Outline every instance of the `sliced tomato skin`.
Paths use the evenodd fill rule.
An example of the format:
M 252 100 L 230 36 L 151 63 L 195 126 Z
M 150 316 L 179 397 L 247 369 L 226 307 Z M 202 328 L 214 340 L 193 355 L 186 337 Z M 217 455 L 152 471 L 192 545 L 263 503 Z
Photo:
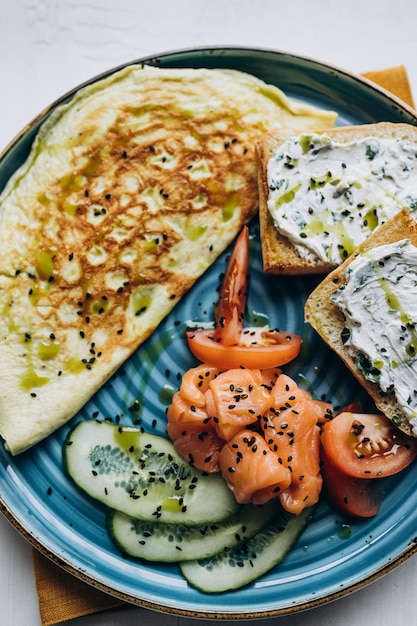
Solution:
M 378 512 L 384 497 L 384 491 L 383 487 L 384 481 L 373 479 L 354 478 L 340 471 L 334 463 L 332 463 L 322 448 L 321 453 L 321 469 L 323 480 L 323 492 L 327 498 L 331 506 L 342 514 L 357 518 L 367 518 L 375 516 Z
M 374 414 L 354 413 L 346 411 L 337 415 L 323 426 L 321 442 L 327 456 L 341 472 L 355 478 L 367 479 L 387 477 L 397 473 L 406 468 L 417 457 L 417 439 L 409 436 L 400 431 L 384 415 Z
M 257 329 L 245 329 L 238 344 L 227 346 L 216 340 L 212 330 L 190 330 L 186 332 L 186 336 L 189 348 L 195 357 L 205 363 L 223 369 L 233 369 L 241 367 L 253 369 L 268 369 L 281 366 L 288 363 L 298 356 L 301 346 L 301 337 L 292 333 L 255 328 Z M 259 340 L 254 340 L 251 330 L 255 333 Z
M 237 344 L 242 331 L 244 319 L 247 298 L 248 282 L 249 252 L 249 230 L 245 225 L 236 241 L 236 242 L 226 268 L 221 287 L 219 297 L 215 318 L 215 329 L 213 335 L 215 340 L 220 342 L 224 345 L 233 345 Z
M 339 414 L 345 412 L 359 413 L 363 413 L 363 407 L 361 402 L 359 401 L 353 401 L 336 412 Z

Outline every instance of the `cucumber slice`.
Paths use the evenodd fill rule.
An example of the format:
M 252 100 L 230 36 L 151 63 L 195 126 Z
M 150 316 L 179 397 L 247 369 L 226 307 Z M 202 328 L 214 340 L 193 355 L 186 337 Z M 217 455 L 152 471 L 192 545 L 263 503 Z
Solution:
M 116 425 L 106 421 L 101 422 L 93 420 L 79 422 L 68 435 L 63 446 L 64 468 L 71 479 L 87 494 L 111 508 L 136 518 L 167 523 L 180 523 L 193 525 L 220 521 L 236 513 L 239 507 L 233 495 L 220 474 L 205 474 L 193 468 L 177 454 L 171 442 L 160 436 L 149 434 L 137 428 Z
M 231 548 L 253 536 L 273 520 L 279 510 L 275 501 L 263 506 L 244 505 L 237 514 L 223 521 L 216 523 L 207 523 L 201 526 L 187 526 L 183 524 L 161 524 L 157 522 L 148 522 L 132 518 L 122 513 L 113 511 L 109 512 L 107 520 L 107 527 L 110 536 L 118 548 L 127 555 L 151 561 L 168 562 L 178 562 L 186 560 L 205 558 Z
M 206 559 L 187 561 L 180 564 L 181 571 L 190 585 L 206 593 L 219 593 L 240 588 L 254 581 L 280 563 L 297 541 L 312 517 L 312 506 L 297 516 L 282 512 L 272 523 L 249 540 L 227 552 L 223 552 Z

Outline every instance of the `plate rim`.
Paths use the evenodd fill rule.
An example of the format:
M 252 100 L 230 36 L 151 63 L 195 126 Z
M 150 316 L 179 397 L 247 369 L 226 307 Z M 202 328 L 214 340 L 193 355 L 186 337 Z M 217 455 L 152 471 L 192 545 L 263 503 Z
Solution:
M 151 63 L 149 64 L 159 65 L 161 60 L 180 55 L 192 54 L 198 52 L 208 54 L 225 54 L 232 52 L 260 53 L 302 61 L 331 72 L 341 75 L 361 84 L 366 85 L 368 89 L 380 94 L 413 119 L 413 124 L 417 125 L 417 111 L 397 96 L 373 81 L 360 74 L 345 69 L 308 55 L 299 55 L 283 50 L 266 47 L 237 46 L 231 45 L 227 46 L 221 45 L 194 46 L 169 50 L 141 57 L 118 64 L 83 81 L 65 92 L 41 110 L 29 121 L 15 135 L 0 151 L 0 165 L 4 158 L 26 133 L 48 116 L 50 112 L 70 98 L 82 88 L 105 78 L 131 65 Z
M 155 602 L 139 597 L 135 598 L 124 592 L 103 583 L 78 568 L 67 559 L 59 555 L 39 540 L 17 517 L 7 504 L 3 502 L 3 498 L 0 495 L 1 512 L 12 525 L 29 543 L 35 549 L 55 565 L 84 583 L 95 589 L 130 605 L 176 616 L 212 620 L 240 620 L 265 619 L 290 615 L 322 606 L 351 594 L 369 585 L 395 569 L 417 553 L 417 539 L 410 541 L 407 547 L 386 563 L 375 570 L 365 578 L 349 585 L 344 586 L 339 590 L 325 596 L 307 600 L 279 608 L 267 609 L 260 611 L 231 612 L 205 609 L 199 610 L 182 608 L 162 603 L 162 601 Z

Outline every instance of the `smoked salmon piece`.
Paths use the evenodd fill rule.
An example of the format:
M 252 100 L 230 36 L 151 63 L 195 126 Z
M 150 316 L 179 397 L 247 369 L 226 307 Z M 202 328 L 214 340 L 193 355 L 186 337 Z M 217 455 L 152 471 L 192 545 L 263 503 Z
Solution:
M 173 396 L 172 401 L 167 410 L 167 433 L 178 453 L 192 465 L 201 470 L 211 473 L 220 471 L 218 460 L 219 454 L 225 442 L 218 435 L 215 428 L 214 419 L 208 415 L 206 404 L 206 397 L 205 393 L 209 388 L 210 382 L 221 372 L 216 368 L 204 365 L 200 365 L 189 370 L 184 374 L 180 388 Z
M 207 423 L 202 422 L 199 424 L 195 422 L 176 422 L 168 423 L 167 428 L 167 432 L 177 452 L 193 466 L 203 471 L 210 473 L 220 472 L 219 457 L 220 453 L 226 441 L 220 439 L 213 427 L 211 418 L 209 418 Z
M 261 370 L 262 384 L 267 390 L 272 391 L 272 389 L 275 385 L 282 371 L 279 367 L 275 367 L 270 369 Z
M 222 372 L 216 367 L 204 364 L 201 364 L 187 371 L 182 378 L 180 390 L 183 398 L 195 406 L 200 407 L 205 407 L 205 393 L 209 387 L 211 381 Z
M 208 419 L 208 415 L 205 406 L 198 406 L 183 397 L 181 390 L 174 393 L 171 404 L 169 406 L 166 413 L 167 414 L 168 422 L 185 422 L 190 423 L 197 422 L 195 423 L 203 422 Z
M 172 402 L 168 408 L 167 413 L 168 422 L 199 422 L 207 420 L 208 416 L 206 409 L 206 400 L 205 393 L 209 388 L 210 382 L 221 372 L 216 368 L 202 364 L 188 370 L 183 376 L 179 390 L 173 396 Z
M 278 497 L 283 507 L 291 513 L 298 514 L 307 506 L 313 505 L 318 501 L 322 488 L 322 478 L 320 468 L 320 428 L 317 423 L 328 418 L 331 410 L 331 404 L 314 400 L 309 392 L 299 388 L 291 378 L 285 375 L 281 375 L 271 393 L 275 398 L 275 405 L 263 418 L 263 429 L 266 442 L 272 451 L 278 455 L 279 461 L 291 472 L 291 483 L 286 490 L 279 493 Z
M 227 442 L 220 453 L 219 459 L 220 467 L 223 476 L 238 502 L 242 504 L 248 503 L 263 504 L 274 498 L 291 484 L 291 477 L 290 470 L 279 463 L 277 455 L 271 451 L 262 435 L 247 429 L 242 429 L 231 440 Z
M 260 370 L 232 369 L 218 375 L 210 383 L 210 390 L 206 392 L 208 414 L 214 417 L 217 432 L 220 437 L 227 441 L 244 428 L 258 421 L 263 414 L 274 404 L 274 400 L 267 388 L 263 386 L 263 378 Z

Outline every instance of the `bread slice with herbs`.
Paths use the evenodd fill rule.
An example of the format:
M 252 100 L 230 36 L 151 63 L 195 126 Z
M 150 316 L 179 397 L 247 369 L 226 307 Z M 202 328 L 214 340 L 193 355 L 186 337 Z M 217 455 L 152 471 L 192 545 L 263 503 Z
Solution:
M 278 229 L 268 207 L 268 201 L 270 197 L 270 180 L 268 180 L 268 164 L 275 153 L 287 145 L 288 141 L 297 138 L 308 137 L 308 132 L 294 129 L 278 129 L 268 132 L 257 141 L 256 152 L 258 183 L 260 231 L 262 244 L 263 264 L 265 273 L 294 275 L 301 274 L 314 274 L 327 273 L 342 263 L 363 240 L 373 232 L 375 224 L 371 224 L 365 229 L 362 239 L 348 245 L 340 245 L 341 250 L 340 261 L 333 262 L 315 257 L 310 254 L 306 256 L 299 251 L 290 238 Z M 381 122 L 380 123 L 332 128 L 315 131 L 314 135 L 326 135 L 335 142 L 345 144 L 370 139 L 396 139 L 414 144 L 417 151 L 417 128 L 409 124 Z M 287 212 L 297 211 L 300 201 L 295 194 L 293 199 L 285 203 Z M 398 212 L 403 208 L 404 204 L 402 198 L 398 203 Z M 349 224 L 346 220 L 343 227 L 349 234 Z M 386 219 L 382 218 L 377 227 L 392 216 Z M 319 215 L 315 224 L 321 224 Z M 409 202 L 412 206 L 412 197 Z M 334 184 L 333 180 L 328 184 Z M 346 241 L 346 231 L 344 235 Z
M 408 434 L 416 436 L 409 421 L 400 410 L 394 395 L 384 393 L 378 383 L 369 381 L 361 371 L 358 364 L 358 356 L 348 349 L 345 344 L 344 331 L 346 330 L 344 314 L 332 300 L 332 295 L 346 284 L 346 272 L 354 259 L 366 251 L 387 244 L 407 239 L 417 247 L 417 224 L 406 209 L 404 209 L 374 232 L 348 259 L 324 278 L 309 296 L 305 305 L 305 319 L 311 325 L 324 341 L 341 359 L 373 400 L 377 408 L 392 421 L 395 425 Z

